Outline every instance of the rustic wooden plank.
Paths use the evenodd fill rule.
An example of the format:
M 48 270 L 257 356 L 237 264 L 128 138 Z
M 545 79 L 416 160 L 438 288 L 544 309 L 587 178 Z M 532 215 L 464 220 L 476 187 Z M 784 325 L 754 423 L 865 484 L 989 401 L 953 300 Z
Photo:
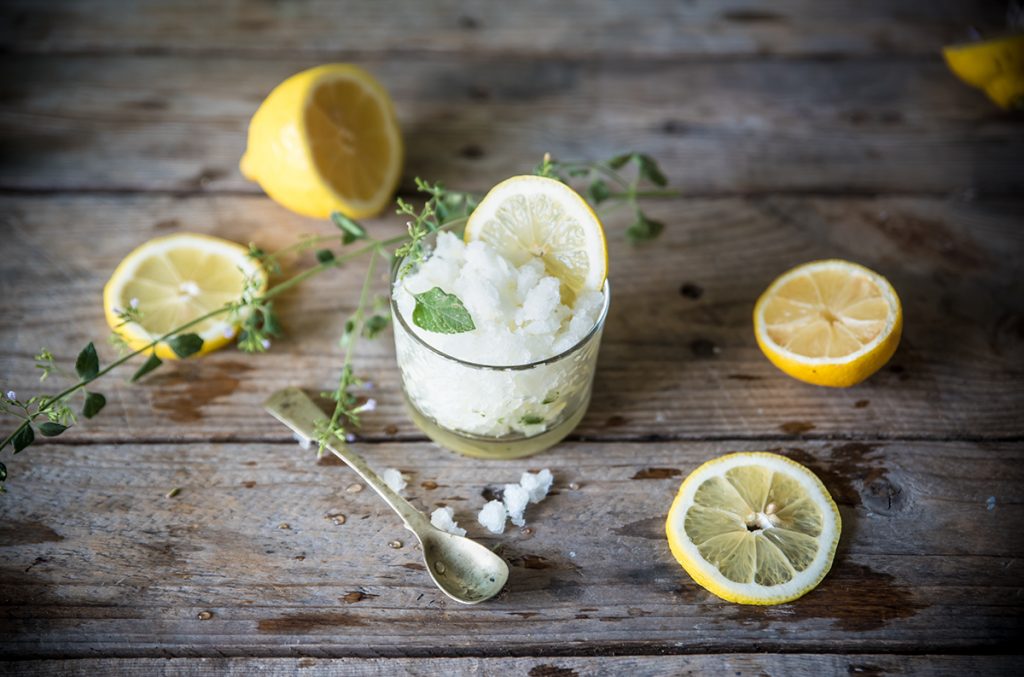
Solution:
M 983 676 L 1013 674 L 1024 667 L 1020 656 L 914 656 L 885 654 L 827 655 L 788 654 L 766 655 L 733 653 L 708 655 L 652 656 L 488 658 L 351 658 L 329 659 L 301 658 L 197 658 L 86 659 L 17 661 L 0 665 L 0 674 L 79 675 L 113 674 L 120 675 L 204 675 L 233 676 L 293 674 L 300 670 L 309 677 L 334 677 L 340 675 L 408 675 L 430 677 L 438 675 L 528 675 L 532 677 L 577 677 L 581 674 L 597 676 L 630 674 L 640 676 L 718 673 L 742 676 L 753 675 L 785 675 L 791 677 L 816 677 L 829 674 L 876 674 L 927 675 L 931 677 L 960 677 L 966 674 Z
M 964 0 L 923 3 L 913 1 L 815 2 L 808 0 L 782 0 L 760 9 L 740 0 L 710 3 L 646 2 L 631 6 L 607 0 L 600 2 L 571 1 L 559 3 L 557 11 L 542 0 L 516 3 L 515 7 L 483 2 L 386 2 L 343 4 L 320 0 L 279 4 L 248 0 L 211 8 L 208 3 L 152 0 L 124 5 L 113 0 L 70 2 L 5 1 L 0 17 L 0 43 L 18 52 L 196 52 L 214 54 L 286 54 L 326 58 L 336 54 L 419 53 L 533 54 L 582 57 L 748 55 L 824 55 L 933 54 L 945 43 L 966 39 L 972 30 L 1005 30 L 1005 8 L 999 3 L 980 3 Z
M 613 298 L 590 411 L 576 434 L 587 438 L 624 439 L 735 437 L 1020 437 L 1021 390 L 1024 236 L 1018 227 L 1024 212 L 1022 201 L 958 201 L 919 198 L 883 199 L 682 199 L 652 204 L 651 215 L 668 223 L 662 239 L 648 246 L 633 247 L 623 242 L 624 214 L 609 218 Z M 46 346 L 68 365 L 87 341 L 94 340 L 104 361 L 114 358 L 101 310 L 101 288 L 120 259 L 141 241 L 180 230 L 211 233 L 242 242 L 253 240 L 271 250 L 290 244 L 303 232 L 330 232 L 330 225 L 294 216 L 261 197 L 9 196 L 0 199 L 4 252 L 0 265 L 0 360 L 1 386 L 27 395 L 41 390 L 31 356 Z M 315 392 L 330 388 L 341 360 L 337 342 L 345 316 L 352 310 L 364 269 L 357 265 L 321 276 L 285 296 L 278 305 L 287 334 L 268 354 L 251 356 L 232 350 L 166 367 L 141 384 L 126 384 L 127 372 L 102 382 L 110 404 L 100 416 L 79 426 L 60 440 L 284 440 L 287 431 L 261 412 L 261 402 L 277 388 L 295 384 Z M 749 318 L 754 301 L 771 279 L 795 263 L 833 255 L 859 261 L 890 277 L 904 301 L 906 322 L 903 344 L 889 367 L 861 386 L 841 391 L 797 383 L 772 367 L 756 348 Z M 358 348 L 357 371 L 375 384 L 379 410 L 365 417 L 364 434 L 370 439 L 421 438 L 403 411 L 390 332 Z M 382 237 L 398 233 L 397 217 L 372 221 L 370 230 Z
M 401 656 L 576 655 L 583 653 L 780 651 L 960 653 L 1011 650 L 1021 631 L 1020 524 L 1024 516 L 1024 447 L 1018 443 L 807 442 L 779 449 L 817 472 L 838 502 L 845 524 L 834 569 L 817 589 L 794 603 L 764 609 L 723 603 L 692 583 L 670 555 L 661 530 L 665 514 L 682 477 L 707 459 L 728 451 L 765 448 L 764 443 L 572 443 L 536 459 L 499 463 L 461 458 L 424 443 L 357 445 L 378 468 L 394 466 L 408 474 L 407 497 L 425 510 L 448 504 L 471 535 L 500 548 L 512 565 L 509 587 L 499 598 L 473 608 L 451 602 L 429 584 L 410 534 L 371 491 L 348 492 L 354 476 L 345 467 L 319 465 L 295 444 L 196 444 L 48 445 L 33 450 L 4 500 L 0 589 L 0 655 L 9 657 L 176 656 Z M 550 467 L 556 477 L 554 494 L 527 512 L 530 534 L 515 529 L 495 538 L 474 522 L 487 489 L 515 479 L 527 467 Z M 172 485 L 182 489 L 174 499 L 164 495 Z
M 1019 121 L 1000 113 L 980 94 L 960 84 L 939 60 L 664 62 L 641 62 L 401 56 L 360 59 L 393 93 L 407 142 L 406 187 L 415 174 L 483 190 L 511 173 L 531 169 L 546 150 L 564 158 L 603 159 L 628 149 L 646 150 L 661 159 L 674 185 L 688 194 L 727 194 L 781 191 L 959 193 L 1019 193 L 1024 172 L 1024 142 Z M 263 97 L 282 79 L 310 65 L 310 59 L 164 56 L 8 56 L 5 60 L 0 112 L 0 188 L 28 190 L 260 191 L 236 169 L 244 147 L 248 120 Z

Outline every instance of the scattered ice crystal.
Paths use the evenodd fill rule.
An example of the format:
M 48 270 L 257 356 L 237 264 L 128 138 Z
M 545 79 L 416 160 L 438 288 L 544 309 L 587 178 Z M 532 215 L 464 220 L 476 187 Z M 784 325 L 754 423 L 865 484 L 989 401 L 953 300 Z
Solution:
M 309 450 L 311 447 L 311 440 L 297 433 L 293 433 L 293 437 L 298 441 L 300 447 L 304 450 Z
M 491 533 L 500 534 L 504 532 L 507 515 L 507 509 L 502 501 L 492 500 L 485 505 L 478 515 L 478 520 L 481 525 L 488 529 Z
M 382 472 L 381 477 L 385 484 L 397 493 L 402 491 L 407 485 L 406 481 L 399 470 L 392 468 L 387 468 Z
M 441 507 L 432 512 L 430 520 L 432 525 L 441 530 L 459 536 L 465 536 L 467 532 L 454 521 L 454 510 L 450 507 Z
M 505 484 L 503 494 L 503 501 L 509 516 L 513 524 L 520 527 L 525 526 L 524 512 L 529 502 L 530 496 L 529 492 L 519 484 Z
M 537 473 L 524 472 L 521 477 L 520 484 L 529 494 L 529 501 L 536 504 L 545 498 L 553 482 L 553 476 L 549 469 L 546 468 Z

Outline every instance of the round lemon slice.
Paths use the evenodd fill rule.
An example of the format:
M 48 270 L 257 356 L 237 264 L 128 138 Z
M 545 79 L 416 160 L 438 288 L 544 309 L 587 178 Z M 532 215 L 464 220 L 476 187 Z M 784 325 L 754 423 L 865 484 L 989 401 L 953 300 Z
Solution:
M 823 260 L 800 265 L 777 278 L 760 297 L 754 309 L 754 326 L 756 339 L 762 351 L 774 365 L 790 376 L 812 384 L 835 387 L 853 386 L 872 375 L 892 357 L 899 343 L 902 329 L 902 308 L 896 292 L 884 277 L 860 265 L 842 260 Z
M 271 198 L 288 209 L 310 217 L 327 218 L 334 211 L 339 211 L 354 219 L 376 215 L 389 203 L 399 180 L 402 163 L 402 141 L 392 101 L 383 86 L 366 71 L 352 64 L 326 64 L 293 75 L 275 88 L 262 103 L 250 122 L 247 148 L 239 166 L 246 179 L 257 181 Z
M 104 288 L 104 310 L 108 325 L 134 350 L 138 350 L 178 327 L 241 298 L 247 280 L 257 280 L 258 293 L 266 289 L 266 276 L 261 266 L 248 255 L 248 248 L 226 240 L 198 234 L 182 233 L 148 241 L 131 252 L 118 266 Z M 196 333 L 204 340 L 200 355 L 218 349 L 231 341 L 238 329 L 227 312 L 193 325 L 183 333 Z M 177 355 L 166 342 L 156 345 L 155 354 L 162 359 L 177 359 Z
M 703 464 L 684 480 L 669 512 L 665 528 L 670 548 L 677 561 L 698 584 L 724 600 L 745 604 L 778 604 L 796 599 L 817 586 L 830 569 L 841 530 L 841 519 L 836 505 L 819 479 L 809 469 L 780 455 L 764 452 L 727 454 Z
M 585 291 L 600 291 L 607 276 L 607 251 L 603 228 L 597 216 L 584 199 L 570 187 L 557 180 L 538 176 L 525 175 L 510 178 L 493 187 L 472 213 L 467 224 L 464 237 L 466 242 L 481 240 L 493 246 L 514 265 L 522 265 L 533 257 L 541 258 L 548 273 L 559 279 L 572 295 Z

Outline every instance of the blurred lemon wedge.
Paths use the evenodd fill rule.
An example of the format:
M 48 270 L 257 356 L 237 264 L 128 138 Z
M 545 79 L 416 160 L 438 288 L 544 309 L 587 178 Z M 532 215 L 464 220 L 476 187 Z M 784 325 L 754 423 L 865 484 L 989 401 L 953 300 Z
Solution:
M 943 55 L 951 71 L 966 84 L 984 90 L 991 100 L 1004 109 L 1024 109 L 1024 33 L 977 42 L 952 45 L 943 48 Z
M 273 200 L 294 212 L 316 218 L 327 218 L 334 210 L 356 219 L 376 215 L 389 203 L 398 183 L 402 164 L 402 141 L 392 101 L 383 86 L 365 70 L 350 64 L 326 64 L 293 75 L 275 88 L 262 103 L 250 122 L 247 148 L 240 162 L 241 173 L 248 179 L 257 182 Z

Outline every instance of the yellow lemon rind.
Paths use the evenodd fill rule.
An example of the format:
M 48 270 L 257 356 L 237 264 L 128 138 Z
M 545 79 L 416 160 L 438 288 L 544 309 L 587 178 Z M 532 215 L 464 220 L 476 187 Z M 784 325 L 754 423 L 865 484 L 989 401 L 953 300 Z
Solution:
M 842 521 L 838 508 L 827 489 L 817 476 L 804 466 L 786 457 L 768 452 L 738 452 L 721 456 L 706 462 L 693 471 L 683 482 L 674 499 L 666 520 L 665 529 L 670 550 L 677 561 L 692 579 L 702 587 L 725 601 L 747 605 L 774 605 L 789 602 L 801 597 L 818 586 L 831 569 L 842 530 Z M 798 480 L 803 479 L 821 495 L 819 505 L 827 508 L 833 518 L 834 533 L 815 560 L 825 563 L 815 577 L 787 594 L 769 594 L 752 595 L 736 589 L 740 585 L 726 579 L 695 550 L 691 552 L 681 540 L 687 536 L 683 524 L 688 506 L 685 496 L 691 497 L 703 482 L 718 473 L 709 472 L 734 461 L 750 461 L 751 466 L 761 459 L 769 459 L 776 463 L 782 463 L 796 471 L 788 476 Z M 745 585 L 765 588 L 753 583 Z

